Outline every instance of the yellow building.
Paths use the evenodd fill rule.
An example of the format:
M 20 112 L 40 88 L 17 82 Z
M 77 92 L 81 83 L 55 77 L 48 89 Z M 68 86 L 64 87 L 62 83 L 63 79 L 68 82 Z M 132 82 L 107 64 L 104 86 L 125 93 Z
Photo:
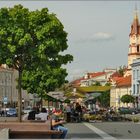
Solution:
M 131 93 L 131 74 L 130 76 L 124 77 L 117 77 L 113 79 L 114 85 L 111 89 L 110 92 L 110 106 L 113 107 L 117 107 L 115 108 L 122 107 L 126 107 L 128 105 L 126 104 L 122 103 L 120 99 L 121 99 L 122 96 L 127 94 L 130 95 Z M 134 105 L 131 103 L 129 103 L 128 106 L 132 107 Z

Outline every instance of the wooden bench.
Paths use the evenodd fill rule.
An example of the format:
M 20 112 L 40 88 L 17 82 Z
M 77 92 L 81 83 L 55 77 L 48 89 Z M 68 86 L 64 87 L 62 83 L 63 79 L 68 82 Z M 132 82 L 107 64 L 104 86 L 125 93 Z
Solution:
M 51 126 L 49 121 L 44 123 L 40 122 L 36 123 L 37 122 L 12 122 L 0 123 L 0 129 L 8 128 L 9 130 L 9 139 L 20 139 L 18 138 L 24 139 L 28 139 L 30 138 L 35 139 L 33 138 L 37 139 L 46 138 L 51 138 L 52 135 L 56 135 L 56 137 L 59 137 L 62 133 L 62 132 L 54 130 L 51 130 Z

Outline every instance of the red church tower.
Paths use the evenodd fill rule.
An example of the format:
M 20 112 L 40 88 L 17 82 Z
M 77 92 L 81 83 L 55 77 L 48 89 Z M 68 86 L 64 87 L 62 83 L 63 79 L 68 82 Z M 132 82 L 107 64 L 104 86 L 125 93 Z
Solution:
M 131 26 L 131 31 L 129 37 L 130 42 L 129 46 L 128 59 L 128 69 L 131 70 L 131 64 L 132 64 L 134 59 L 140 58 L 140 28 L 137 9 L 136 7 L 135 12 L 135 13 L 132 25 Z

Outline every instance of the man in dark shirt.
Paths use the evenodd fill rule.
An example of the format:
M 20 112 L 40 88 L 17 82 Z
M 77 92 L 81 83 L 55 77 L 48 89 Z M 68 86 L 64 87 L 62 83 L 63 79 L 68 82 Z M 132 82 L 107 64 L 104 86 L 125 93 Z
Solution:
M 28 120 L 35 120 L 35 116 L 37 113 L 37 108 L 35 107 L 33 107 L 32 111 L 29 112 L 28 116 Z
M 52 116 L 52 129 L 55 130 L 62 131 L 62 133 L 59 138 L 60 139 L 64 139 L 66 137 L 68 129 L 63 126 L 63 124 L 66 122 L 64 120 L 60 120 L 60 115 L 63 113 L 60 111 L 55 111 Z M 56 138 L 54 136 L 51 138 Z

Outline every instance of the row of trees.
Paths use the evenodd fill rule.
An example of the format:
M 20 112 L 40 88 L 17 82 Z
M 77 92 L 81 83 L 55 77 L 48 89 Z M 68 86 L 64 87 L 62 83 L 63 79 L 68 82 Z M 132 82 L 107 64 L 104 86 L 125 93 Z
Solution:
M 1 8 L 0 11 L 0 64 L 7 64 L 11 68 L 13 68 L 17 70 L 19 74 L 18 83 L 18 111 L 19 121 L 21 121 L 21 96 L 22 98 L 21 92 L 21 88 L 26 89 L 30 93 L 36 93 L 41 97 L 46 99 L 48 97 L 47 94 L 50 91 L 52 91 L 61 86 L 65 82 L 65 78 L 67 75 L 66 69 L 62 68 L 62 66 L 73 60 L 72 55 L 62 53 L 68 48 L 67 41 L 67 34 L 64 30 L 62 23 L 58 19 L 55 14 L 49 14 L 47 7 L 40 10 L 33 11 L 29 11 L 29 9 L 25 8 L 21 5 L 16 5 L 11 8 Z

